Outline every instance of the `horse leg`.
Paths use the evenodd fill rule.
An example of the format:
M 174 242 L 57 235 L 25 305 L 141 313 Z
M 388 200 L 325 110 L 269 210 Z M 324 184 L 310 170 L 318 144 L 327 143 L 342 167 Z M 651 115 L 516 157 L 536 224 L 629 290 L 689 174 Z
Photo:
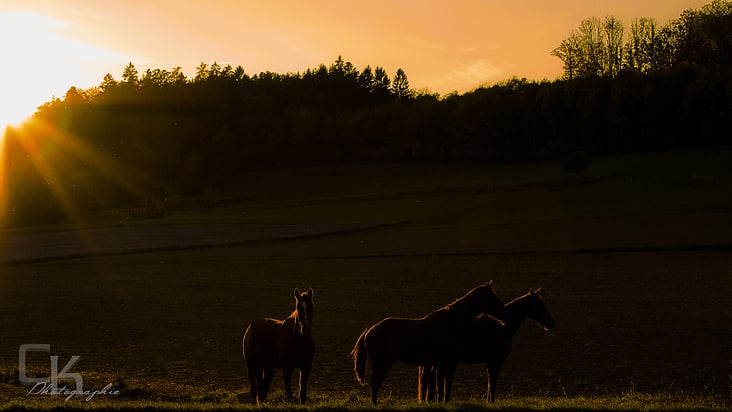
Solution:
M 429 367 L 425 366 L 418 366 L 418 402 L 427 402 L 429 394 L 429 375 L 431 372 Z
M 260 384 L 258 390 L 258 403 L 262 403 L 266 401 L 271 382 L 273 378 L 274 372 L 273 368 L 264 368 Z
M 444 378 L 444 391 L 443 402 L 448 403 L 446 402 L 450 402 L 453 379 L 456 372 L 457 367 L 457 363 L 451 362 L 446 365 L 445 369 Z
M 372 370 L 370 383 L 372 390 L 372 401 L 375 406 L 377 404 L 378 392 L 388 373 L 390 369 L 393 365 L 393 362 L 385 362 L 378 364 L 372 362 Z
M 431 366 L 420 366 L 418 370 L 418 400 L 421 402 L 429 402 L 434 401 L 435 395 L 435 367 Z
M 426 379 L 425 372 L 426 366 L 418 366 L 418 402 L 426 402 Z
M 258 385 L 261 380 L 262 372 L 261 368 L 254 365 L 249 365 L 247 367 L 250 386 L 250 393 L 253 404 L 258 402 Z
M 300 379 L 299 383 L 300 387 L 300 399 L 301 405 L 305 403 L 307 399 L 307 386 L 311 368 L 310 364 L 300 369 Z
M 283 368 L 283 373 L 285 392 L 285 400 L 289 400 L 292 399 L 291 377 L 293 370 L 288 368 Z
M 428 380 L 427 385 L 427 399 L 429 402 L 433 402 L 437 399 L 436 395 L 437 387 L 437 370 L 436 366 L 432 365 L 429 368 Z
M 489 378 L 488 387 L 488 402 L 495 402 L 496 398 L 496 394 L 497 386 L 496 387 L 497 378 L 501 369 L 502 364 L 498 363 L 496 364 L 489 364 L 488 371 L 488 380 Z
M 445 402 L 445 369 L 444 364 L 440 366 L 435 366 L 435 374 L 436 380 L 435 385 L 437 389 L 435 392 L 436 394 L 436 398 L 437 402 Z

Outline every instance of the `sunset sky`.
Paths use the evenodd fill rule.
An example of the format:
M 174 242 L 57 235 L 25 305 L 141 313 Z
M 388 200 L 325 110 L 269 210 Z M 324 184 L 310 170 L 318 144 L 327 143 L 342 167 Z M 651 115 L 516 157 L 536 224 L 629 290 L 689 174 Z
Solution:
M 132 61 L 141 74 L 146 68 L 170 69 L 179 65 L 190 79 L 201 62 L 240 65 L 251 75 L 267 70 L 277 72 L 302 72 L 323 63 L 329 66 L 340 54 L 360 70 L 367 65 L 384 67 L 391 77 L 398 67 L 404 68 L 413 89 L 427 88 L 438 93 L 463 92 L 515 76 L 537 80 L 554 79 L 562 73 L 562 62 L 549 54 L 585 17 L 613 15 L 629 26 L 633 18 L 654 17 L 661 25 L 678 16 L 684 9 L 701 7 L 710 0 L 550 0 L 400 1 L 394 0 L 344 1 L 340 0 L 278 1 L 213 0 L 209 1 L 171 0 L 0 0 L 0 120 L 17 121 L 53 96 L 62 97 L 70 86 L 85 88 L 98 85 L 107 72 L 119 80 L 124 65 Z

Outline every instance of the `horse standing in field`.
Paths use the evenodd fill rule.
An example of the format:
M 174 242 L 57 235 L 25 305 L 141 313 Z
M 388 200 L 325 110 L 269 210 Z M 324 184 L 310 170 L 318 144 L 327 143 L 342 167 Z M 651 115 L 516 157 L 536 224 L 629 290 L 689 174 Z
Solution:
M 529 292 L 509 302 L 505 305 L 504 314 L 499 319 L 483 314 L 475 319 L 459 360 L 460 363 L 472 364 L 486 362 L 488 373 L 488 392 L 487 399 L 490 403 L 496 400 L 496 382 L 503 363 L 510 353 L 512 345 L 512 338 L 526 319 L 531 319 L 547 330 L 554 328 L 554 321 L 539 293 L 541 288 Z M 418 399 L 423 400 L 434 400 L 435 380 L 435 375 L 439 375 L 439 368 L 433 365 L 428 367 L 420 366 L 419 370 Z
M 314 355 L 314 344 L 311 334 L 311 328 L 313 316 L 313 288 L 305 292 L 294 289 L 294 296 L 296 303 L 295 309 L 290 316 L 283 320 L 268 318 L 253 321 L 248 327 L 243 338 L 243 352 L 247 366 L 252 400 L 259 404 L 265 401 L 273 377 L 274 369 L 282 369 L 283 373 L 285 389 L 285 396 L 288 400 L 292 397 L 291 380 L 292 372 L 296 369 L 300 369 L 300 387 L 299 398 L 301 403 L 305 403 L 307 396 L 307 384 Z
M 449 401 L 452 384 L 452 378 L 458 362 L 458 352 L 474 321 L 478 315 L 485 312 L 501 316 L 504 306 L 495 293 L 491 281 L 471 290 L 465 295 L 446 306 L 418 319 L 398 318 L 389 317 L 366 329 L 359 337 L 351 353 L 354 361 L 354 369 L 358 382 L 365 386 L 366 360 L 370 360 L 371 374 L 370 384 L 373 404 L 377 403 L 378 392 L 389 371 L 395 362 L 400 361 L 415 365 L 438 365 L 439 379 L 445 383 L 438 388 L 445 402 Z

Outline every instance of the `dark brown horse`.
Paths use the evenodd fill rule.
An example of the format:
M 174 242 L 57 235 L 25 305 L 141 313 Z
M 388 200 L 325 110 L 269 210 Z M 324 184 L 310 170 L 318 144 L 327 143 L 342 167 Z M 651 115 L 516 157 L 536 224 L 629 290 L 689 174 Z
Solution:
M 354 369 L 359 382 L 365 386 L 366 360 L 370 360 L 371 374 L 370 383 L 373 403 L 377 404 L 377 396 L 380 387 L 394 363 L 399 361 L 414 365 L 438 365 L 439 379 L 445 383 L 438 388 L 445 401 L 449 400 L 454 371 L 457 366 L 457 353 L 477 316 L 481 313 L 490 313 L 500 316 L 504 306 L 494 292 L 491 281 L 475 288 L 454 302 L 419 319 L 387 318 L 366 329 L 359 337 L 351 353 L 354 361 Z
M 501 320 L 483 314 L 475 319 L 459 360 L 460 363 L 472 364 L 486 362 L 488 371 L 488 401 L 493 402 L 496 398 L 496 382 L 503 363 L 510 353 L 512 345 L 512 338 L 526 319 L 531 319 L 547 330 L 554 328 L 554 321 L 539 293 L 541 288 L 531 291 L 507 303 Z M 434 399 L 435 375 L 439 375 L 439 368 L 420 366 L 419 373 L 418 396 L 420 400 Z
M 311 334 L 311 328 L 313 316 L 313 289 L 311 288 L 306 292 L 294 291 L 296 307 L 290 316 L 282 321 L 270 318 L 256 320 L 249 325 L 243 337 L 243 352 L 247 366 L 252 400 L 259 404 L 265 401 L 273 377 L 274 369 L 283 369 L 286 400 L 292 398 L 291 379 L 292 372 L 296 369 L 300 370 L 300 387 L 299 398 L 301 403 L 305 403 L 307 396 L 307 384 L 314 354 L 314 344 Z

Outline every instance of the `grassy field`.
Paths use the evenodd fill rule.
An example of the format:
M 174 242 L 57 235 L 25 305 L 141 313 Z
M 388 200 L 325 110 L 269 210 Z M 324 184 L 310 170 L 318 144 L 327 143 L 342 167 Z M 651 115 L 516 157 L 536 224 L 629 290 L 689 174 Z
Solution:
M 728 409 L 716 399 L 707 399 L 695 397 L 680 397 L 670 398 L 666 396 L 631 394 L 615 397 L 588 397 L 560 398 L 530 397 L 512 398 L 492 404 L 486 404 L 480 400 L 473 399 L 454 402 L 450 404 L 416 404 L 412 401 L 390 401 L 376 408 L 360 399 L 347 398 L 332 400 L 318 400 L 308 405 L 299 405 L 282 402 L 270 402 L 261 406 L 242 403 L 235 399 L 200 400 L 183 402 L 165 401 L 131 401 L 127 400 L 97 401 L 92 404 L 75 401 L 59 404 L 59 402 L 36 402 L 32 401 L 12 402 L 0 407 L 0 411 L 29 410 L 45 411 L 50 410 L 59 412 L 68 411 L 92 410 L 137 411 L 199 411 L 203 412 L 256 410 L 261 411 L 286 411 L 290 410 L 313 411 L 419 411 L 503 411 L 541 410 L 552 411 L 683 411 L 687 412 L 700 411 L 723 411 Z
M 520 330 L 498 383 L 499 402 L 489 409 L 620 410 L 713 410 L 729 408 L 732 384 L 732 230 L 732 147 L 628 156 L 597 159 L 580 175 L 565 175 L 555 163 L 502 166 L 439 166 L 409 165 L 347 166 L 252 175 L 235 197 L 210 193 L 203 203 L 177 200 L 165 214 L 149 218 L 94 218 L 75 228 L 65 225 L 17 230 L 2 235 L 6 263 L 0 265 L 0 400 L 6 408 L 195 409 L 207 410 L 248 408 L 247 384 L 240 340 L 248 322 L 261 316 L 285 318 L 293 308 L 292 288 L 315 288 L 315 336 L 317 349 L 311 388 L 315 409 L 368 409 L 368 390 L 357 385 L 348 354 L 361 330 L 386 316 L 420 316 L 453 300 L 477 284 L 493 278 L 504 301 L 539 286 L 558 326 L 548 334 L 529 321 Z M 73 371 L 81 374 L 88 389 L 100 389 L 109 383 L 122 388 L 123 397 L 72 403 L 26 395 L 28 388 L 17 384 L 18 346 L 25 343 L 49 343 L 61 366 L 73 355 L 82 356 Z M 416 369 L 397 364 L 382 389 L 385 409 L 416 410 Z M 464 401 L 446 409 L 481 409 L 486 377 L 481 365 L 463 365 L 458 372 L 454 399 Z M 57 257 L 11 259 L 15 243 L 36 240 L 40 251 L 49 233 L 59 236 Z M 137 233 L 141 241 L 172 228 L 183 228 L 146 248 L 127 249 L 116 233 Z M 118 253 L 100 253 L 93 243 L 73 241 L 99 226 L 107 229 L 95 240 Z M 273 382 L 271 410 L 285 409 L 279 373 Z M 37 377 L 49 372 L 48 354 L 36 354 L 30 359 Z M 204 231 L 224 239 L 199 248 L 192 232 Z M 256 234 L 229 238 L 225 228 L 256 228 Z

